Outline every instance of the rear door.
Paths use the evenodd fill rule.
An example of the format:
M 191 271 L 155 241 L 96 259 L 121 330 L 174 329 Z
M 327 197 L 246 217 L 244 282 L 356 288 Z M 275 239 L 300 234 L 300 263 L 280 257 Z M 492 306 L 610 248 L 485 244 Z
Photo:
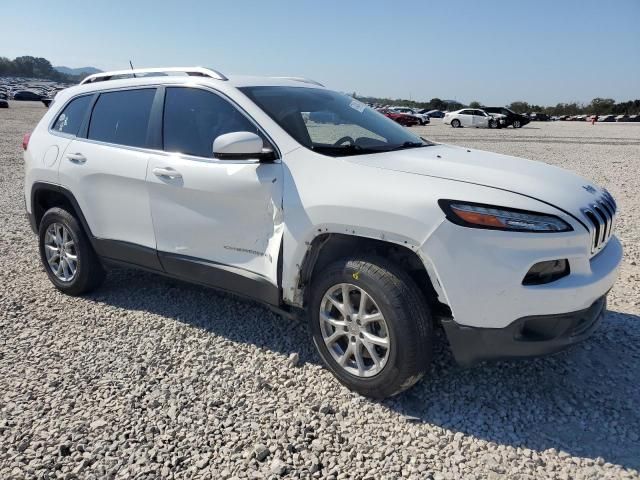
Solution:
M 488 125 L 488 121 L 490 117 L 484 112 L 480 110 L 473 110 L 472 122 L 474 127 L 487 127 Z
M 153 268 L 159 268 L 155 248 L 155 240 L 145 179 L 149 154 L 147 149 L 148 125 L 156 88 L 145 88 L 104 92 L 97 97 L 89 120 L 84 129 L 67 147 L 60 164 L 59 181 L 73 193 L 96 240 L 98 254 Z
M 473 125 L 473 120 L 472 111 L 468 110 L 462 110 L 458 115 L 459 120 L 460 120 L 462 125 L 466 127 L 469 127 Z
M 249 131 L 262 136 L 266 146 L 273 147 L 253 121 L 225 97 L 208 89 L 182 86 L 166 88 L 163 117 L 161 123 L 163 152 L 151 155 L 147 174 L 148 188 L 159 257 L 166 271 L 179 277 L 236 292 L 272 303 L 279 302 L 277 268 L 283 228 L 282 215 L 282 165 L 279 160 L 263 164 L 257 159 L 228 161 L 213 158 L 212 147 L 214 139 L 222 134 L 240 131 Z

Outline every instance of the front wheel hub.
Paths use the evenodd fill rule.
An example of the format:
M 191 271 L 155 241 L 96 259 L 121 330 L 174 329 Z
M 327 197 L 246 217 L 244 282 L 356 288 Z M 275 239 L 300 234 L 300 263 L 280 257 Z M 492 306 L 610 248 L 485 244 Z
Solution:
M 322 336 L 326 347 L 337 364 L 347 372 L 358 377 L 371 377 L 380 373 L 388 361 L 391 344 L 388 326 L 381 311 L 371 296 L 363 289 L 353 284 L 342 283 L 333 286 L 327 290 L 321 302 L 319 319 Z

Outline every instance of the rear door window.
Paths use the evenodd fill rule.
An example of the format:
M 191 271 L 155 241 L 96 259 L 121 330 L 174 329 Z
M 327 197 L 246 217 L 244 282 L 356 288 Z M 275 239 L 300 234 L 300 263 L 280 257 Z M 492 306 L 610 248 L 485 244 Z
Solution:
M 102 93 L 98 99 L 93 110 L 89 126 L 88 135 L 89 139 L 127 146 L 145 147 L 147 143 L 147 132 L 151 109 L 156 91 L 155 87 L 150 89 L 139 89 Z
M 53 126 L 53 131 L 76 136 L 84 119 L 88 108 L 91 102 L 92 95 L 85 95 L 74 99 L 68 104 L 58 116 Z

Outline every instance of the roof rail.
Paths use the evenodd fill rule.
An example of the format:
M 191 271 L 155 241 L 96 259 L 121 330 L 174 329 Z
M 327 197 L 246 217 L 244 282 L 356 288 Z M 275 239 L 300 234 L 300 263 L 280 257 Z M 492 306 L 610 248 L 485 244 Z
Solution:
M 85 84 L 111 80 L 115 77 L 128 78 L 138 75 L 145 76 L 153 76 L 147 74 L 163 74 L 167 75 L 183 73 L 189 76 L 197 76 L 213 78 L 219 80 L 228 80 L 228 78 L 219 72 L 208 68 L 200 67 L 169 67 L 167 68 L 146 68 L 123 70 L 96 73 L 88 76 L 80 82 L 80 85 Z
M 322 87 L 324 87 L 324 85 L 314 80 L 302 77 L 279 76 L 278 76 L 277 77 L 273 77 L 271 78 L 279 79 L 296 81 L 315 85 Z

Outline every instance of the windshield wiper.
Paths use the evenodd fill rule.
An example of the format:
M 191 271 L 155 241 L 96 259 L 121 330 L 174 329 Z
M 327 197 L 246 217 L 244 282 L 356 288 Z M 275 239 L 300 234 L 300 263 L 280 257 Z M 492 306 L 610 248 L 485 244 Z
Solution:
M 312 147 L 313 150 L 318 151 L 324 151 L 332 154 L 343 155 L 365 154 L 374 153 L 380 153 L 381 150 L 362 147 L 358 145 L 350 144 L 349 145 L 335 146 L 316 145 Z
M 393 151 L 412 148 L 416 148 L 429 146 L 429 144 L 428 143 L 420 142 L 415 142 L 407 141 L 402 144 L 392 148 L 387 151 Z

